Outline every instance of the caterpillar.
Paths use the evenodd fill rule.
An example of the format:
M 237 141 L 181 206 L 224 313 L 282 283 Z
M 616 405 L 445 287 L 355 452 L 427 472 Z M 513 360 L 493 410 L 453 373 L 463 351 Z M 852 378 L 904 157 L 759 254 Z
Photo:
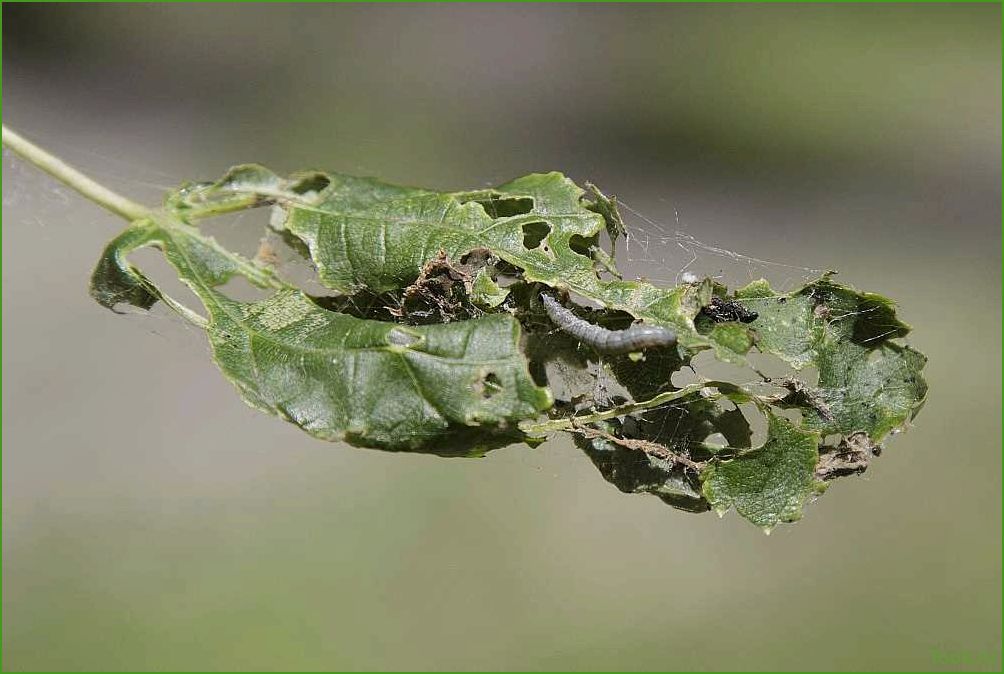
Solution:
M 548 294 L 542 292 L 541 296 L 547 315 L 558 328 L 599 352 L 613 355 L 640 351 L 647 348 L 671 346 L 676 344 L 677 338 L 674 331 L 658 326 L 635 325 L 626 329 L 614 331 L 598 326 L 578 317 Z

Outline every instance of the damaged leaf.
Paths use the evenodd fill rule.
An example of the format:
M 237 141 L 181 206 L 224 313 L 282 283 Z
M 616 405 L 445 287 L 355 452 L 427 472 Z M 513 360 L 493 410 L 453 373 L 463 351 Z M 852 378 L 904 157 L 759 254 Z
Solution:
M 92 278 L 92 295 L 108 308 L 123 301 L 146 307 L 159 298 L 207 330 L 215 361 L 248 404 L 291 421 L 315 437 L 389 449 L 423 450 L 446 454 L 476 454 L 483 446 L 508 442 L 519 435 L 513 424 L 519 420 L 534 417 L 551 404 L 548 392 L 532 383 L 519 344 L 520 326 L 511 316 L 500 314 L 442 325 L 412 326 L 363 319 L 322 309 L 300 291 L 284 284 L 269 271 L 224 250 L 187 224 L 164 218 L 137 223 L 108 246 Z M 146 245 L 160 248 L 179 276 L 205 304 L 207 320 L 160 292 L 141 272 L 126 261 L 128 253 Z M 217 288 L 237 274 L 276 293 L 260 302 L 240 302 L 229 298 Z
M 374 179 L 324 174 L 325 188 L 309 194 L 275 191 L 283 179 L 262 173 L 261 167 L 237 167 L 217 183 L 185 188 L 184 194 L 172 196 L 171 203 L 184 203 L 189 217 L 201 217 L 206 204 L 270 201 L 280 209 L 273 225 L 305 243 L 322 283 L 343 294 L 366 290 L 378 292 L 407 286 L 417 278 L 426 262 L 441 252 L 453 261 L 476 249 L 485 248 L 507 264 L 518 269 L 521 280 L 573 292 L 613 310 L 625 311 L 640 320 L 674 329 L 684 348 L 708 348 L 712 342 L 694 329 L 693 318 L 701 308 L 686 298 L 688 287 L 663 289 L 642 281 L 602 280 L 597 268 L 598 235 L 608 229 L 615 236 L 623 224 L 610 226 L 602 213 L 613 214 L 610 205 L 597 206 L 584 200 L 585 192 L 560 173 L 532 174 L 490 190 L 447 193 L 391 186 Z M 264 188 L 256 194 L 253 181 L 233 179 L 234 174 L 257 176 Z M 296 186 L 302 178 L 294 176 L 287 181 Z
M 825 434 L 838 433 L 846 436 L 863 431 L 877 444 L 890 432 L 912 419 L 922 406 L 927 393 L 927 385 L 921 374 L 927 358 L 912 348 L 890 341 L 908 334 L 910 327 L 897 318 L 893 301 L 876 294 L 860 292 L 833 282 L 828 275 L 790 294 L 777 294 L 762 280 L 736 292 L 746 308 L 759 314 L 754 323 L 756 346 L 760 351 L 778 356 L 798 370 L 811 365 L 818 369 L 818 383 L 811 387 L 808 383 L 787 384 L 790 394 L 781 399 L 782 404 L 806 409 L 805 426 Z
M 127 303 L 147 310 L 159 300 L 208 333 L 214 359 L 248 404 L 291 421 L 315 437 L 382 449 L 471 456 L 520 438 L 532 446 L 558 431 L 571 432 L 605 478 L 625 492 L 654 494 L 673 507 L 697 512 L 734 509 L 763 530 L 800 517 L 804 503 L 834 478 L 862 472 L 881 451 L 884 438 L 908 424 L 925 402 L 924 356 L 900 341 L 909 331 L 890 299 L 835 283 L 831 272 L 791 293 L 777 293 L 762 279 L 734 292 L 710 278 L 667 288 L 621 278 L 614 262 L 614 245 L 627 232 L 614 199 L 591 186 L 588 194 L 560 173 L 532 174 L 494 188 L 442 193 L 314 170 L 281 177 L 258 165 L 235 166 L 219 181 L 187 184 L 167 195 L 163 208 L 155 212 L 116 194 L 4 127 L 2 144 L 131 224 L 107 246 L 92 276 L 91 295 L 110 310 Z M 225 249 L 195 226 L 202 219 L 255 207 L 272 207 L 272 236 L 252 262 Z M 128 260 L 130 252 L 155 247 L 202 302 L 205 315 L 175 300 Z M 332 295 L 311 297 L 283 277 L 272 237 L 309 259 Z M 746 370 L 738 383 L 705 377 L 694 366 L 701 351 Z M 756 352 L 777 357 L 793 369 L 792 375 L 772 380 L 750 364 Z M 222 286 L 237 276 L 268 293 L 262 301 L 240 301 L 227 295 Z M 754 421 L 766 421 L 766 440 L 754 448 Z M 612 343 L 635 351 L 624 354 L 603 347 Z M 628 338 L 657 334 L 658 340 Z
M 721 514 L 733 507 L 750 522 L 768 531 L 781 522 L 795 521 L 802 516 L 802 507 L 807 498 L 822 488 L 814 475 L 817 462 L 819 437 L 817 433 L 800 429 L 790 422 L 767 410 L 767 439 L 762 446 L 743 453 L 734 458 L 710 465 L 702 475 L 703 493 L 713 508 Z
M 533 174 L 494 188 L 462 192 L 441 192 L 390 185 L 377 180 L 309 170 L 283 178 L 259 166 L 245 164 L 213 183 L 189 184 L 168 195 L 164 214 L 137 221 L 109 245 L 92 278 L 92 296 L 108 308 L 123 303 L 148 308 L 159 299 L 207 331 L 217 364 L 249 404 L 285 418 L 316 437 L 387 449 L 470 456 L 520 438 L 534 444 L 551 432 L 568 431 L 608 481 L 624 492 L 653 494 L 670 506 L 694 512 L 732 509 L 765 530 L 800 517 L 804 503 L 830 479 L 863 472 L 889 432 L 904 426 L 923 405 L 925 356 L 897 341 L 909 332 L 889 299 L 840 285 L 828 274 L 789 294 L 779 294 L 761 280 L 733 292 L 711 279 L 668 288 L 621 278 L 613 259 L 613 245 L 626 231 L 615 201 L 591 185 L 589 194 L 559 173 Z M 276 271 L 227 251 L 193 225 L 203 218 L 260 205 L 274 208 L 270 226 L 310 261 L 333 296 L 313 299 L 285 281 Z M 544 293 L 576 306 L 573 315 L 608 330 L 625 330 L 639 321 L 674 330 L 678 343 L 624 355 L 603 354 L 555 326 L 542 305 Z M 772 354 L 793 367 L 793 376 L 756 385 L 756 370 L 740 384 L 701 378 L 684 386 L 673 385 L 673 373 L 693 369 L 694 355 L 707 349 L 720 360 L 748 368 L 750 353 Z M 205 305 L 206 317 L 168 297 L 127 260 L 128 253 L 143 246 L 156 246 Z M 219 288 L 234 275 L 273 292 L 266 300 L 240 303 Z M 750 407 L 767 422 L 767 440 L 752 448 Z M 781 409 L 798 409 L 800 422 L 781 417 Z M 604 231 L 610 242 L 609 253 L 599 245 Z M 800 374 L 818 371 L 818 382 Z

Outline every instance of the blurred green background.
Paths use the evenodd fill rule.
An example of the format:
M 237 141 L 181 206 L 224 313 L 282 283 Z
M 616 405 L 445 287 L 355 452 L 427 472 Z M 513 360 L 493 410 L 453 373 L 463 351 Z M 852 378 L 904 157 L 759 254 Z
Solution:
M 123 224 L 5 152 L 3 174 L 3 669 L 35 669 L 999 669 L 1001 664 L 1001 18 L 999 5 L 136 5 L 3 5 L 3 121 L 125 193 L 152 202 L 167 188 L 187 179 L 211 179 L 236 162 L 259 161 L 279 171 L 317 167 L 431 187 L 473 188 L 537 170 L 557 169 L 615 194 L 658 226 L 637 218 L 629 274 L 672 280 L 691 256 L 660 232 L 679 229 L 710 244 L 793 267 L 743 262 L 701 251 L 687 270 L 741 280 L 757 274 L 790 288 L 808 274 L 798 267 L 839 268 L 841 281 L 898 298 L 914 345 L 929 354 L 930 400 L 911 430 L 895 439 L 864 477 L 840 480 L 794 524 L 766 536 L 736 516 L 692 515 L 671 510 L 652 497 L 620 494 L 566 439 L 500 450 L 479 461 L 390 454 L 317 442 L 292 426 L 250 410 L 210 364 L 204 337 L 167 314 L 116 316 L 90 301 L 85 285 L 98 251 Z M 254 248 L 262 215 L 231 220 L 213 230 L 228 244 Z

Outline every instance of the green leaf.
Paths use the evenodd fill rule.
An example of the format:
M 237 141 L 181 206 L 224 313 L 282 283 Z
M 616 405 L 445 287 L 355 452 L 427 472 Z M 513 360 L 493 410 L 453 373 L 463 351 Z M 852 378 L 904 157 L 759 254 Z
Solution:
M 219 211 L 216 204 L 274 201 L 284 211 L 274 225 L 305 242 L 323 284 L 341 293 L 382 292 L 406 286 L 418 277 L 424 265 L 442 252 L 451 260 L 461 260 L 474 249 L 487 248 L 497 257 L 520 270 L 522 280 L 573 292 L 613 310 L 622 310 L 641 320 L 675 329 L 684 348 L 708 348 L 712 343 L 694 329 L 693 318 L 700 308 L 688 295 L 688 286 L 665 289 L 640 281 L 606 280 L 599 278 L 605 258 L 596 256 L 598 234 L 608 226 L 608 220 L 592 206 L 612 217 L 613 210 L 600 194 L 600 207 L 584 200 L 585 192 L 560 173 L 532 174 L 493 189 L 451 193 L 392 186 L 374 179 L 311 173 L 311 186 L 326 185 L 316 192 L 284 190 L 276 185 L 298 185 L 304 178 L 293 176 L 285 182 L 258 166 L 237 167 L 217 183 L 189 186 L 169 199 L 169 203 L 185 209 L 190 219 Z
M 769 531 L 780 522 L 790 522 L 801 518 L 803 502 L 822 488 L 814 476 L 818 455 L 819 433 L 802 430 L 787 420 L 766 410 L 768 425 L 767 439 L 762 446 L 743 453 L 733 459 L 712 463 L 701 475 L 704 496 L 720 515 L 732 507 L 753 524 Z
M 591 197 L 560 173 L 532 174 L 495 188 L 446 193 L 391 185 L 376 180 L 313 171 L 282 178 L 260 166 L 237 166 L 217 182 L 185 185 L 167 198 L 168 218 L 139 223 L 113 242 L 95 273 L 92 293 L 105 305 L 126 302 L 147 307 L 159 298 L 208 330 L 217 363 L 250 404 L 293 421 L 313 435 L 368 446 L 456 454 L 473 453 L 508 438 L 534 439 L 554 430 L 570 430 L 606 479 L 623 491 L 652 493 L 674 507 L 695 511 L 735 507 L 745 518 L 766 529 L 798 518 L 804 501 L 827 479 L 864 470 L 881 439 L 916 415 L 926 395 L 922 354 L 894 341 L 909 333 L 889 299 L 833 283 L 830 273 L 789 294 L 778 294 L 763 280 L 732 293 L 712 280 L 670 288 L 621 279 L 611 257 L 597 245 L 604 228 L 613 243 L 625 230 L 614 200 L 593 187 Z M 314 301 L 267 270 L 222 249 L 189 223 L 221 213 L 265 204 L 276 207 L 271 224 L 310 257 L 322 282 L 341 296 Z M 540 294 L 548 288 L 598 303 L 602 309 L 577 308 L 576 314 L 607 329 L 624 329 L 637 319 L 674 329 L 679 345 L 623 356 L 605 356 L 556 329 L 541 307 Z M 752 350 L 775 355 L 796 369 L 815 368 L 819 381 L 775 380 L 777 395 L 722 381 L 702 380 L 681 389 L 670 378 L 706 348 L 720 360 L 743 366 Z M 206 319 L 164 295 L 124 258 L 129 249 L 156 245 L 207 307 Z M 217 289 L 235 274 L 276 292 L 265 301 L 237 303 Z M 750 450 L 751 425 L 740 408 L 726 409 L 724 403 L 754 403 L 768 418 L 769 433 L 764 446 Z M 601 371 L 617 384 L 604 400 L 593 378 Z M 803 418 L 797 425 L 779 416 L 773 408 L 799 408 Z M 438 317 L 439 324 L 405 325 L 411 314 Z M 553 388 L 561 404 L 550 418 L 540 419 L 552 401 Z M 375 309 L 395 302 L 403 297 L 396 313 Z M 836 433 L 840 440 L 822 447 L 820 438 Z M 716 433 L 725 438 L 725 444 L 708 442 Z M 529 330 L 521 344 L 519 321 Z M 377 314 L 397 321 L 368 320 Z
M 752 324 L 757 348 L 766 353 L 774 354 L 798 369 L 811 365 L 818 369 L 818 382 L 814 387 L 804 384 L 790 385 L 791 393 L 782 400 L 785 405 L 807 409 L 806 426 L 826 434 L 839 433 L 846 436 L 863 431 L 877 444 L 891 431 L 901 427 L 919 411 L 926 397 L 927 385 L 921 373 L 927 358 L 911 348 L 890 341 L 907 335 L 911 328 L 896 317 L 894 302 L 880 295 L 861 292 L 834 282 L 826 276 L 790 294 L 777 294 L 762 280 L 737 291 L 736 296 L 749 309 L 760 314 Z
M 90 199 L 133 223 L 108 245 L 92 276 L 92 297 L 111 310 L 123 302 L 147 309 L 160 300 L 208 333 L 215 360 L 249 404 L 288 419 L 315 436 L 367 446 L 448 454 L 474 454 L 516 437 L 537 444 L 549 431 L 572 431 L 606 478 L 624 491 L 653 493 L 672 506 L 693 510 L 735 508 L 764 530 L 799 517 L 804 501 L 830 479 L 863 471 L 878 452 L 877 442 L 915 417 L 926 397 L 923 355 L 898 341 L 909 333 L 890 299 L 837 284 L 830 273 L 790 294 L 778 294 L 763 280 L 732 293 L 711 279 L 667 289 L 620 277 L 613 260 L 614 244 L 626 231 L 615 201 L 591 185 L 591 197 L 560 173 L 532 174 L 498 187 L 462 192 L 437 192 L 318 171 L 297 172 L 285 179 L 258 165 L 237 166 L 215 183 L 189 183 L 167 195 L 164 209 L 155 213 L 106 188 L 4 127 L 3 144 Z M 312 259 L 320 279 L 340 295 L 312 298 L 264 267 L 229 252 L 193 226 L 199 219 L 259 206 L 275 206 L 270 224 L 291 247 Z M 780 358 L 797 370 L 815 368 L 819 380 L 755 377 L 738 384 L 702 377 L 675 385 L 672 377 L 708 348 L 720 360 L 747 367 L 752 349 Z M 128 260 L 128 253 L 146 246 L 157 247 L 205 306 L 205 316 L 170 297 Z M 678 338 L 665 347 L 615 357 L 598 351 L 603 341 L 585 337 L 623 328 L 638 320 L 672 329 Z M 572 315 L 595 325 L 564 333 L 542 308 L 542 292 L 599 304 L 600 309 L 572 308 Z M 231 299 L 220 287 L 236 276 L 272 293 L 259 302 Z M 768 418 L 765 445 L 750 450 L 752 430 L 743 410 L 751 404 Z M 797 423 L 777 415 L 776 408 L 799 409 Z M 609 254 L 598 245 L 604 228 L 611 242 Z
M 152 298 L 164 299 L 176 310 L 207 329 L 215 361 L 250 405 L 288 419 L 316 437 L 390 449 L 423 450 L 446 454 L 472 454 L 491 443 L 500 444 L 519 436 L 514 423 L 537 415 L 551 405 L 548 391 L 534 385 L 519 347 L 520 325 L 508 314 L 442 325 L 408 326 L 362 319 L 322 309 L 301 292 L 280 282 L 271 272 L 224 250 L 189 225 L 165 218 L 141 222 L 109 244 L 92 279 L 92 294 L 107 307 L 124 300 L 149 306 Z M 181 278 L 200 297 L 208 313 L 207 321 L 151 286 L 149 280 L 126 261 L 126 254 L 142 246 L 158 246 Z M 229 298 L 216 288 L 237 274 L 276 293 L 261 302 L 240 302 Z

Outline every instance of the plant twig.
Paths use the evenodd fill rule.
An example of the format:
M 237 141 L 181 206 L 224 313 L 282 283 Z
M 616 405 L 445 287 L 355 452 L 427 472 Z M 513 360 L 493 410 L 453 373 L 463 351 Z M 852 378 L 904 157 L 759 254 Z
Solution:
M 37 146 L 3 125 L 2 130 L 2 144 L 27 161 L 78 192 L 89 200 L 130 221 L 138 220 L 150 215 L 149 209 L 128 199 L 101 185 L 68 164 Z

